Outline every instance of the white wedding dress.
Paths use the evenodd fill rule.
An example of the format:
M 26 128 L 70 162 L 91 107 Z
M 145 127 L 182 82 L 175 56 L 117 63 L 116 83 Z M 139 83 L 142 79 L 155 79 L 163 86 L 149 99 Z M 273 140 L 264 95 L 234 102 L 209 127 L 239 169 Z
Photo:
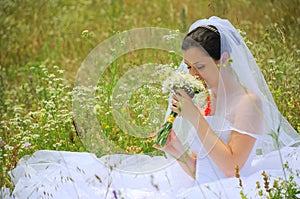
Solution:
M 236 177 L 226 178 L 220 170 L 208 156 L 201 156 L 199 149 L 202 145 L 197 137 L 190 143 L 193 151 L 197 152 L 196 180 L 194 180 L 185 173 L 174 159 L 160 156 L 152 157 L 145 155 L 136 155 L 118 154 L 108 155 L 98 158 L 93 153 L 86 153 L 59 151 L 52 151 L 46 150 L 38 151 L 31 156 L 26 156 L 21 159 L 15 169 L 11 171 L 10 175 L 15 186 L 13 193 L 14 198 L 61 198 L 65 199 L 70 198 L 98 198 L 124 198 L 128 199 L 153 198 L 241 198 L 240 193 L 239 181 Z M 258 180 L 263 184 L 261 173 L 263 169 L 272 177 L 271 181 L 279 177 L 283 177 L 282 166 L 278 150 L 261 157 L 255 156 L 255 146 L 248 160 L 240 172 L 243 184 L 243 190 L 248 198 L 257 198 L 258 192 L 255 187 Z M 300 161 L 300 147 L 285 147 L 280 151 L 284 162 L 288 161 L 289 167 L 295 171 L 299 169 Z M 222 141 L 227 142 L 230 135 L 230 131 L 225 131 L 219 135 Z M 296 183 L 300 185 L 300 179 L 295 176 Z

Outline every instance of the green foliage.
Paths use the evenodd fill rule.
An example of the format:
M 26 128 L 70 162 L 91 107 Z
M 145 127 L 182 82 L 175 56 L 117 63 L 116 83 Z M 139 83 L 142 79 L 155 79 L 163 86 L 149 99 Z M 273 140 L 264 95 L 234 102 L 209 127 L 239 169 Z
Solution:
M 300 191 L 300 187 L 299 186 L 294 180 L 294 176 L 295 176 L 299 177 L 299 173 L 294 173 L 294 171 L 289 170 L 287 166 L 287 164 L 285 164 L 285 169 L 288 169 L 290 174 L 288 178 L 289 179 L 284 179 L 280 178 L 271 180 L 273 181 L 273 183 L 271 187 L 270 184 L 271 181 L 270 178 L 264 171 L 262 174 L 264 186 L 261 188 L 259 182 L 256 182 L 257 185 L 258 195 L 259 198 L 282 199 L 295 199 L 299 198 Z
M 42 149 L 80 151 L 86 150 L 76 135 L 74 130 L 71 109 L 72 101 L 71 88 L 65 82 L 63 76 L 64 72 L 55 65 L 50 72 L 44 64 L 36 65 L 38 64 L 22 68 L 18 68 L 12 73 L 21 74 L 25 77 L 18 86 L 10 84 L 4 80 L 1 89 L 3 97 L 1 112 L 0 144 L 0 150 L 1 154 L 0 158 L 2 179 L 7 177 L 7 172 L 16 166 L 19 159 L 23 156 Z M 7 71 L 1 67 L 1 74 L 6 72 L 11 73 L 11 71 Z
M 299 170 L 295 170 L 295 171 L 289 168 L 287 163 L 283 165 L 283 170 L 284 168 L 285 172 L 289 172 L 289 177 L 285 179 L 280 178 L 280 177 L 275 179 L 274 177 L 270 176 L 264 171 L 262 173 L 262 181 L 257 181 L 256 184 L 256 188 L 257 192 L 255 198 L 263 199 L 267 198 L 272 199 L 295 199 L 299 198 L 300 191 L 300 187 L 296 182 L 294 179 L 295 175 L 298 179 L 299 175 Z M 241 198 L 244 199 L 248 199 L 247 194 L 244 193 L 242 180 L 239 175 L 239 170 L 235 170 L 235 177 L 239 180 L 240 194 Z

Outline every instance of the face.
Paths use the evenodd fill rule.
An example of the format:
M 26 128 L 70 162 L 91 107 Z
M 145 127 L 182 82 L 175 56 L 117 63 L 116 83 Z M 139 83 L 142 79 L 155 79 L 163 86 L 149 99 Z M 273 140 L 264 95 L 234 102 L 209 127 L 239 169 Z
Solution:
M 183 52 L 184 61 L 185 63 L 188 67 L 190 74 L 197 77 L 197 79 L 202 80 L 206 82 L 208 88 L 217 88 L 219 76 L 219 70 L 217 66 L 219 62 L 214 60 L 208 55 L 198 48 L 193 47 Z

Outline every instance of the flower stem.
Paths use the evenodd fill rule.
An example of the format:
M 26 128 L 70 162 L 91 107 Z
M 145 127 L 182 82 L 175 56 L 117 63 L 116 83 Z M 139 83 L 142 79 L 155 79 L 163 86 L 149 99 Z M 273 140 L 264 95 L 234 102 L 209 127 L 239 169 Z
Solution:
M 161 128 L 158 132 L 155 142 L 157 144 L 163 147 L 166 145 L 168 138 L 170 132 L 173 126 L 174 121 L 177 115 L 178 114 L 172 111 L 171 112 L 168 118 Z

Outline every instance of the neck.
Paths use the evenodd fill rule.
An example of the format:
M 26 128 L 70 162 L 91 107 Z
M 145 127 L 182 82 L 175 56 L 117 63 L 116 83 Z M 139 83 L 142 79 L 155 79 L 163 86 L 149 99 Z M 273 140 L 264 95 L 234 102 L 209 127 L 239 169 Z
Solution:
M 216 87 L 208 88 L 210 95 L 212 95 L 213 98 L 216 98 L 217 97 L 218 87 L 219 86 L 214 86 Z
M 215 99 L 217 97 L 217 93 L 218 89 L 217 87 L 215 88 L 213 88 L 211 89 L 212 93 L 211 93 Z

